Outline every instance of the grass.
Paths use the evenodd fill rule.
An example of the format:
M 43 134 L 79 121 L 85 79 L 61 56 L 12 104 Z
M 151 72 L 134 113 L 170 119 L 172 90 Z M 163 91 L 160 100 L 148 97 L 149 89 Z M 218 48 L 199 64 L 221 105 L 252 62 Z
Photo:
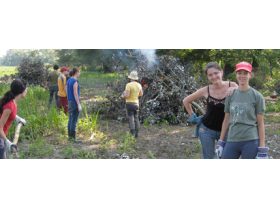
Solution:
M 10 76 L 11 74 L 15 74 L 17 70 L 16 71 L 16 66 L 0 66 L 0 78 L 5 76 L 6 75 Z
M 118 76 L 116 73 L 109 73 L 105 74 L 96 72 L 88 72 L 85 71 L 81 72 L 79 79 L 78 79 L 81 85 L 92 86 L 94 84 L 106 84 L 108 82 L 112 82 L 117 81 L 119 77 Z
M 278 99 L 278 101 L 274 103 L 270 102 L 267 102 L 266 107 L 266 112 L 279 112 L 280 110 L 280 102 Z

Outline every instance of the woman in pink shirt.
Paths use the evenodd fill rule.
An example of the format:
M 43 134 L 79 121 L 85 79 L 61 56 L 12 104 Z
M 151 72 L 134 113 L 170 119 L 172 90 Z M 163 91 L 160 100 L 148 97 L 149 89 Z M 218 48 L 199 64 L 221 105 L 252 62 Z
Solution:
M 12 144 L 6 136 L 9 128 L 11 124 L 14 119 L 19 123 L 21 122 L 24 126 L 26 123 L 26 121 L 18 116 L 17 115 L 17 103 L 20 99 L 25 97 L 27 92 L 27 83 L 23 80 L 17 80 L 19 79 L 15 80 L 11 83 L 11 89 L 7 92 L 5 93 L 3 98 L 0 99 L 0 159 L 6 159 L 7 157 L 7 146 L 10 151 L 12 146 L 17 146 L 13 144 Z

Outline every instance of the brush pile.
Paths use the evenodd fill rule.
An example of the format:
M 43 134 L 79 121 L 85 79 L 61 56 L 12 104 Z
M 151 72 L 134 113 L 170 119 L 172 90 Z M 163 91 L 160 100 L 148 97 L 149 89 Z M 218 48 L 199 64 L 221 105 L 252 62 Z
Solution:
M 16 78 L 18 78 L 26 80 L 28 83 L 29 84 L 40 85 L 44 86 L 45 83 L 48 75 L 49 74 L 48 69 L 51 67 L 49 66 L 45 66 L 41 59 L 36 59 L 29 57 L 30 58 L 26 58 L 22 59 L 20 66 L 18 68 L 18 73 L 16 74 Z
M 198 85 L 205 83 L 205 78 L 201 76 L 194 77 L 189 74 L 199 71 L 194 64 L 190 64 L 183 66 L 178 59 L 167 55 L 152 58 L 153 62 L 140 53 L 137 55 L 125 55 L 134 60 L 134 68 L 131 69 L 138 71 L 139 82 L 143 88 L 144 96 L 139 98 L 140 110 L 140 122 L 148 121 L 149 124 L 160 123 L 163 121 L 167 121 L 173 124 L 186 124 L 189 117 L 182 102 L 184 98 L 198 90 L 203 85 Z M 105 96 L 108 100 L 94 108 L 94 112 L 100 109 L 99 115 L 115 119 L 125 119 L 125 100 L 120 98 L 121 93 L 123 92 L 128 81 L 127 77 L 120 77 L 120 81 L 112 84 L 112 93 Z M 193 110 L 198 116 L 204 114 L 205 100 L 200 99 L 192 103 Z M 117 72 L 121 72 L 121 62 L 114 57 L 113 58 L 113 63 L 115 59 L 116 65 L 112 68 Z

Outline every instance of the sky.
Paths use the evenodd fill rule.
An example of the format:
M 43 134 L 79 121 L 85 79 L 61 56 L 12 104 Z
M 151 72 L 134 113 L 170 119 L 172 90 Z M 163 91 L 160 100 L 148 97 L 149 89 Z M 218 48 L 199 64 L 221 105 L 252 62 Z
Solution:
M 4 56 L 6 53 L 6 51 L 9 49 L 0 49 L 0 57 Z

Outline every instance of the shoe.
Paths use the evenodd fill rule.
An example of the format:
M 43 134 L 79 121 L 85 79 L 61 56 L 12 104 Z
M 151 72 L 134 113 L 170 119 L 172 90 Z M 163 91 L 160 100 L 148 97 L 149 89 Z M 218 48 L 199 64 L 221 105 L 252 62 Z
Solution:
M 134 136 L 135 132 L 135 129 L 130 129 L 130 133 Z
M 72 142 L 77 143 L 81 143 L 83 141 L 76 139 Z

